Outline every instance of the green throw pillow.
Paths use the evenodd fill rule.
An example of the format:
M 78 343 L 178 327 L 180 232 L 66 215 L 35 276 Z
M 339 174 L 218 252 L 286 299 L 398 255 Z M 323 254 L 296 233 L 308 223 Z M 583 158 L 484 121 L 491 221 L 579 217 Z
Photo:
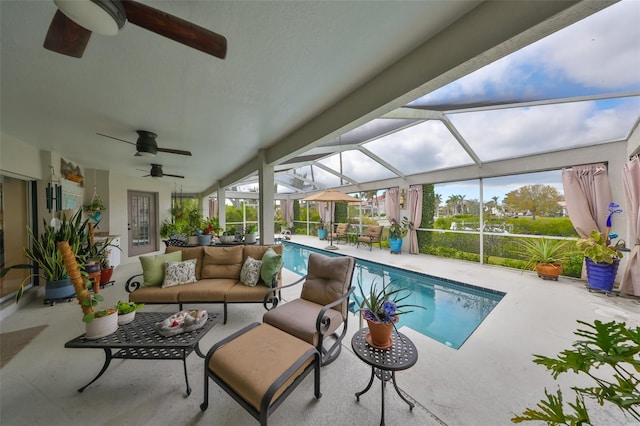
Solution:
M 164 277 L 164 262 L 178 262 L 182 261 L 182 251 L 177 251 L 175 252 L 160 255 L 142 256 L 139 257 L 142 267 L 144 281 L 142 285 L 143 287 L 154 286 L 159 286 L 162 284 Z
M 281 254 L 277 254 L 272 248 L 268 248 L 264 253 L 262 259 L 262 265 L 260 274 L 262 279 L 267 286 L 271 288 L 272 280 L 273 276 L 281 270 L 283 263 Z

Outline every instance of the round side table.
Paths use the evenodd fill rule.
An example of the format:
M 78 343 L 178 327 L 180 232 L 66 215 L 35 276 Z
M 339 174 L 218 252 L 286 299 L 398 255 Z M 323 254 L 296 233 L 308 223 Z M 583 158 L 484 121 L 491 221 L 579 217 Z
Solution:
M 381 381 L 381 419 L 380 426 L 384 425 L 384 395 L 386 382 L 391 380 L 396 391 L 402 400 L 403 400 L 409 405 L 410 411 L 415 405 L 405 398 L 399 391 L 395 377 L 395 371 L 405 370 L 413 366 L 417 361 L 418 355 L 416 347 L 413 343 L 406 335 L 393 331 L 392 336 L 393 344 L 390 348 L 385 350 L 377 349 L 371 346 L 366 342 L 365 337 L 368 332 L 368 328 L 363 328 L 354 334 L 351 343 L 353 351 L 362 361 L 371 366 L 371 374 L 369 382 L 363 391 L 355 393 L 357 400 L 371 388 L 375 376 Z

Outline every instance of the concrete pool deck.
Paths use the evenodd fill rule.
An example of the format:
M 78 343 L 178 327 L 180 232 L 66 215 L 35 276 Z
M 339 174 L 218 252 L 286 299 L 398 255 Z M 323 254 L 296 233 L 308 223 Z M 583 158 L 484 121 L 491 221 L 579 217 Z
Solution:
M 552 392 L 561 384 L 566 401 L 574 399 L 570 385 L 591 383 L 568 373 L 555 382 L 545 368 L 532 363 L 533 354 L 553 355 L 571 346 L 578 320 L 625 321 L 630 326 L 640 326 L 640 300 L 588 292 L 583 282 L 561 277 L 559 281 L 543 281 L 532 273 L 422 255 L 391 255 L 389 251 L 339 244 L 339 253 L 501 291 L 507 294 L 459 350 L 455 350 L 405 327 L 400 330 L 418 346 L 418 363 L 409 370 L 397 372 L 398 387 L 418 405 L 410 412 L 391 387 L 386 388 L 386 423 L 390 425 L 509 425 L 511 418 L 542 398 L 545 386 Z M 43 305 L 41 296 L 21 303 L 21 309 L 0 321 L 2 333 L 45 324 L 46 328 L 0 370 L 0 424 L 5 425 L 82 425 L 90 423 L 120 425 L 187 425 L 202 424 L 225 425 L 254 425 L 258 423 L 214 384 L 210 382 L 210 407 L 204 414 L 199 409 L 203 393 L 202 360 L 192 353 L 187 360 L 193 394 L 186 399 L 184 395 L 184 379 L 181 362 L 113 361 L 106 373 L 82 394 L 75 391 L 93 378 L 102 364 L 104 353 L 98 350 L 70 350 L 63 347 L 65 342 L 85 331 L 77 303 L 59 303 L 52 307 Z M 374 382 L 371 390 L 356 402 L 353 394 L 365 387 L 371 370 L 351 352 L 350 338 L 358 328 L 358 319 L 351 316 L 342 354 L 336 361 L 322 370 L 322 398 L 316 401 L 312 395 L 312 380 L 306 379 L 270 418 L 270 425 L 352 425 L 377 424 L 380 420 L 380 382 Z M 201 347 L 204 352 L 214 343 L 250 322 L 260 321 L 264 310 L 260 305 L 230 305 L 228 324 L 215 326 L 202 340 Z M 140 271 L 139 262 L 118 266 L 114 275 L 117 284 L 103 289 L 107 305 L 127 298 L 123 284 L 129 276 Z M 630 425 L 635 423 L 616 408 L 604 406 L 591 409 L 593 424 Z M 316 238 L 295 235 L 291 241 L 323 249 L 329 244 Z M 177 307 L 170 305 L 144 306 L 145 311 L 174 312 Z M 299 277 L 286 269 L 283 274 L 285 284 Z M 207 310 L 221 312 L 221 305 L 203 305 Z M 284 291 L 285 300 L 297 297 L 296 291 Z

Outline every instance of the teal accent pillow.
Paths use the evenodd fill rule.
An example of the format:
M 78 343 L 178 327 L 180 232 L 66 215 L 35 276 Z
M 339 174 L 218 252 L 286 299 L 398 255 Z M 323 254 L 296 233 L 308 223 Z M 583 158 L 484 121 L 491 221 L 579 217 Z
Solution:
M 178 262 L 182 261 L 182 251 L 177 251 L 175 252 L 160 255 L 142 256 L 139 257 L 142 267 L 144 281 L 142 285 L 143 287 L 156 286 L 160 286 L 163 282 L 165 269 L 164 264 L 166 262 Z
M 264 253 L 262 259 L 262 265 L 260 274 L 263 281 L 268 287 L 271 287 L 272 281 L 273 276 L 280 271 L 283 265 L 282 255 L 275 252 L 272 248 L 268 248 Z

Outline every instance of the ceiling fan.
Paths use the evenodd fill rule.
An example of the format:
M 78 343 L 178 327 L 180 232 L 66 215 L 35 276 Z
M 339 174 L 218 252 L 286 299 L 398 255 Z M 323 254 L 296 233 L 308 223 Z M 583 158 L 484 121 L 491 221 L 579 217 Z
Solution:
M 126 21 L 185 45 L 219 58 L 224 59 L 226 55 L 227 42 L 225 37 L 197 25 L 138 2 L 130 0 L 53 0 L 58 8 L 54 16 L 45 39 L 44 48 L 62 54 L 78 58 L 82 57 L 92 32 L 108 35 L 116 35 L 124 25 Z
M 184 178 L 184 176 L 171 174 L 164 173 L 162 169 L 162 165 L 158 164 L 151 164 L 151 169 L 149 174 L 142 177 L 151 177 L 160 178 L 165 177 Z
M 149 131 L 141 130 L 136 130 L 139 136 L 136 143 L 110 136 L 105 134 L 97 133 L 98 135 L 123 142 L 136 146 L 137 152 L 134 156 L 155 156 L 159 152 L 163 152 L 181 155 L 192 156 L 192 152 L 183 150 L 158 147 L 156 140 L 157 134 Z

